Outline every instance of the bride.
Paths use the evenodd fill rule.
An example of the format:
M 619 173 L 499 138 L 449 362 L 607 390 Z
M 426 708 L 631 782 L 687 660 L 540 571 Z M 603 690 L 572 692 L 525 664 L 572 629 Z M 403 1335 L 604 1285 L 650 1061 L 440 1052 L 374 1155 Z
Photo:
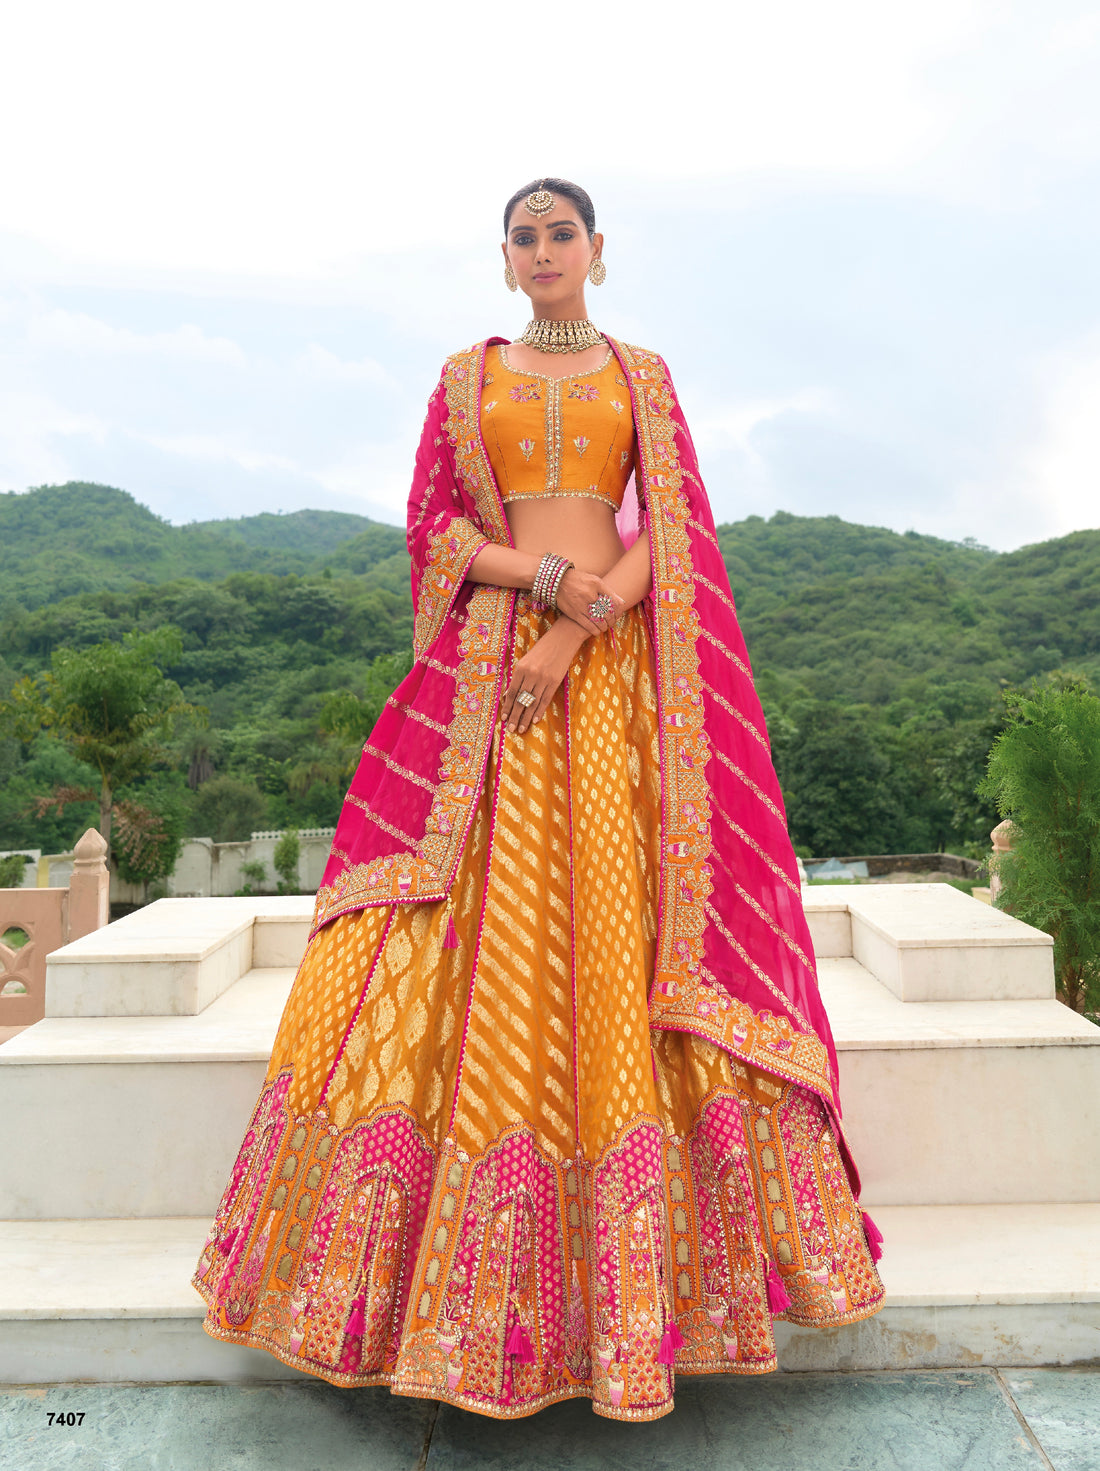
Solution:
M 429 402 L 408 505 L 416 661 L 369 736 L 344 805 L 316 906 L 311 936 L 278 1030 L 269 1069 L 195 1274 L 211 1336 L 253 1346 L 339 1386 L 380 1385 L 499 1417 L 524 1416 L 563 1398 L 587 1395 L 600 1415 L 643 1421 L 669 1412 L 677 1373 L 762 1373 L 776 1368 L 773 1318 L 829 1328 L 871 1315 L 882 1303 L 878 1232 L 857 1204 L 859 1180 L 841 1131 L 835 1057 L 766 733 L 692 441 L 663 358 L 612 338 L 589 322 L 584 292 L 606 276 L 591 198 L 574 183 L 547 177 L 516 192 L 504 211 L 505 284 L 529 297 L 534 318 L 516 341 L 493 337 L 449 358 Z

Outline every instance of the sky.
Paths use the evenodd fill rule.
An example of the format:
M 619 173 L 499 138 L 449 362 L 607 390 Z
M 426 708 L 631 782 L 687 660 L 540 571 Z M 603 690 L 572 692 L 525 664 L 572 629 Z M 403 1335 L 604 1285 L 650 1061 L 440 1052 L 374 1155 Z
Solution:
M 0 31 L 0 491 L 78 479 L 118 485 L 173 523 L 320 506 L 402 523 L 421 422 L 445 355 L 490 334 L 518 335 L 528 315 L 502 283 L 502 207 L 511 192 L 541 172 L 575 178 L 593 194 L 609 277 L 588 299 L 597 326 L 666 357 L 694 436 L 716 519 L 817 513 L 1008 549 L 1100 523 L 1100 5 L 1058 0 L 926 0 L 919 6 L 857 0 L 569 7 L 363 3 L 62 3 L 7 7 Z

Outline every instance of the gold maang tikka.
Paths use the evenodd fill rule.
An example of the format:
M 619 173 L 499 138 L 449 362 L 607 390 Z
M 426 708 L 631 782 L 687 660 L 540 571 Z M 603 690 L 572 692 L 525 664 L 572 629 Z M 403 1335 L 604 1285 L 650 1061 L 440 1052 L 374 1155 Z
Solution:
M 526 197 L 525 209 L 533 216 L 537 218 L 547 214 L 553 208 L 554 200 L 553 195 L 544 188 L 544 181 L 540 181 L 539 188 Z

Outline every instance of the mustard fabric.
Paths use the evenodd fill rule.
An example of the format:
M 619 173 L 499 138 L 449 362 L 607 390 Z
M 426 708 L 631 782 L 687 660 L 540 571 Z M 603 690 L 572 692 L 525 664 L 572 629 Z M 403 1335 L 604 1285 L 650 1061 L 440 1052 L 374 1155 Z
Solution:
M 279 1026 L 262 1091 L 193 1280 L 208 1305 L 203 1327 L 211 1336 L 266 1349 L 285 1362 L 341 1386 L 380 1384 L 507 1419 L 580 1394 L 613 1419 L 651 1420 L 671 1410 L 675 1373 L 761 1373 L 776 1368 L 772 1277 L 777 1263 L 793 1321 L 831 1327 L 875 1312 L 883 1293 L 823 1103 L 800 1085 L 749 1068 L 712 1042 L 683 1032 L 649 1033 L 647 1002 L 657 926 L 661 794 L 654 656 L 646 614 L 637 606 L 581 648 L 544 718 L 523 735 L 496 730 L 488 772 L 453 888 L 456 947 L 445 944 L 449 912 L 443 904 L 378 905 L 335 918 L 309 945 Z M 523 655 L 557 615 L 518 595 L 513 655 Z
M 481 404 L 481 430 L 503 502 L 546 496 L 578 496 L 594 498 L 619 509 L 634 466 L 634 428 L 629 389 L 623 371 L 609 349 L 606 362 L 598 369 L 559 379 L 536 373 L 523 373 L 512 368 L 504 345 L 488 350 Z

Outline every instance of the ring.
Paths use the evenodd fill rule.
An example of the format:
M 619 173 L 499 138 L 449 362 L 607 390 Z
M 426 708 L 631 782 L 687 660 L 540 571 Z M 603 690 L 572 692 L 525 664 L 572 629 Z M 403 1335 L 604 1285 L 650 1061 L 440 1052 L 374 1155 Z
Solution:
M 535 695 L 529 691 L 523 690 L 515 696 L 517 702 L 526 707 L 533 705 L 536 701 Z
M 613 603 L 611 597 L 605 593 L 600 593 L 588 606 L 587 610 L 591 618 L 596 621 L 609 617 L 613 610 Z

